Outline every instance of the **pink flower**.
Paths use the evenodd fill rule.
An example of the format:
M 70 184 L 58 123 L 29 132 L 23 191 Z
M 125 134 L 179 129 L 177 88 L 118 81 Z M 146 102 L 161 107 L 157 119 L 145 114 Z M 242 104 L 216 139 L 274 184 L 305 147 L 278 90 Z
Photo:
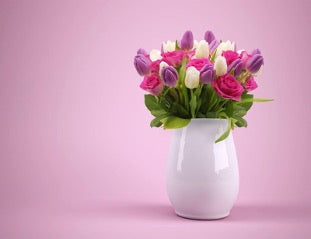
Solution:
M 153 62 L 151 62 L 150 67 L 150 71 L 151 73 L 155 73 L 158 74 L 159 72 L 159 66 L 161 62 L 161 60 L 157 60 Z
M 175 67 L 181 64 L 182 62 L 183 56 L 184 58 L 185 52 L 182 50 L 177 50 L 170 52 L 162 53 L 162 60 L 168 64 L 174 67 Z
M 193 59 L 187 64 L 187 68 L 191 66 L 195 67 L 196 69 L 200 71 L 203 67 L 204 66 L 211 63 L 210 62 L 207 58 L 200 58 L 198 59 Z
M 159 95 L 161 92 L 163 88 L 163 85 L 158 75 L 156 74 L 150 74 L 152 75 L 145 76 L 141 84 L 140 85 L 141 88 L 149 92 L 154 95 Z
M 215 79 L 212 83 L 212 85 L 216 92 L 222 97 L 226 99 L 232 99 L 238 101 L 242 100 L 241 99 L 241 96 L 244 90 L 243 88 L 237 80 L 230 74 L 226 74 L 222 76 Z
M 242 61 L 243 68 L 245 68 L 245 67 L 247 60 L 252 56 L 245 51 L 242 51 L 240 55 L 241 56 L 239 56 Z
M 251 78 L 250 78 L 245 82 L 244 87 L 247 91 L 251 91 L 257 88 L 258 86 L 256 82 L 252 76 Z
M 223 55 L 226 59 L 227 65 L 229 65 L 238 58 L 239 58 L 239 54 L 234 51 L 228 50 L 227 51 L 223 51 L 222 53 L 222 57 Z

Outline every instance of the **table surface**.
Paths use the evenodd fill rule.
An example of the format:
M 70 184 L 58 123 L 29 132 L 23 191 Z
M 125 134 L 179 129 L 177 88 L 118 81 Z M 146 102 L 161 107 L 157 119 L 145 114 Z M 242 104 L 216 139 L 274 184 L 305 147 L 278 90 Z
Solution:
M 1 213 L 0 235 L 2 239 L 27 238 L 38 238 L 42 239 L 49 238 L 160 238 L 251 238 L 294 238 L 311 238 L 311 207 L 306 204 L 289 203 L 273 204 L 265 202 L 249 203 L 237 202 L 229 217 L 220 220 L 208 221 L 189 220 L 176 216 L 168 202 L 164 201 L 102 201 L 96 201 L 74 205 L 24 208 L 5 210 Z

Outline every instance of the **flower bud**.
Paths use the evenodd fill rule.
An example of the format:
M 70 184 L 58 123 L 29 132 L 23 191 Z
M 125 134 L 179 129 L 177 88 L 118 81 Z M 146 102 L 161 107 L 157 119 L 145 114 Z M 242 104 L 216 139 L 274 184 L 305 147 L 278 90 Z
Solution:
M 218 56 L 215 60 L 214 67 L 217 76 L 221 76 L 227 73 L 227 68 L 226 59 L 222 56 Z
M 228 70 L 226 71 L 231 72 L 233 69 L 234 75 L 235 77 L 241 74 L 243 67 L 243 65 L 242 60 L 238 58 L 239 59 L 234 60 L 228 67 Z
M 205 41 L 206 41 L 210 44 L 214 39 L 215 41 L 215 37 L 212 31 L 206 31 L 204 37 Z
M 181 47 L 181 49 L 184 49 L 189 50 L 193 48 L 193 44 L 194 40 L 193 39 L 193 35 L 191 31 L 186 31 L 183 36 L 180 43 Z
M 141 54 L 146 56 L 147 55 L 149 54 L 146 52 L 147 51 L 141 48 L 140 47 L 137 51 L 137 54 Z
M 210 52 L 214 52 L 218 46 L 219 45 L 219 41 L 217 39 L 213 40 L 209 45 L 209 48 Z
M 159 50 L 155 49 L 154 49 L 150 51 L 150 55 L 149 56 L 152 62 L 153 61 L 154 61 L 162 59 L 161 52 Z
M 230 42 L 229 40 L 225 42 L 221 42 L 218 46 L 217 49 L 216 56 L 218 56 L 222 55 L 222 52 L 225 51 L 229 50 L 234 51 L 235 49 L 235 44 L 234 42 Z
M 186 73 L 185 82 L 185 86 L 190 89 L 197 88 L 199 85 L 200 73 L 195 67 L 191 66 L 187 68 Z
M 164 84 L 165 85 L 174 87 L 176 85 L 178 78 L 178 73 L 174 67 L 170 66 L 166 66 L 162 68 L 161 73 L 161 79 L 163 80 Z
M 176 47 L 176 43 L 171 41 L 166 41 L 168 42 L 163 42 L 162 47 L 164 53 L 169 52 L 175 51 Z
M 164 67 L 169 66 L 166 62 L 162 61 L 161 61 L 159 65 L 159 71 L 160 75 L 163 68 Z
M 209 56 L 209 46 L 207 41 L 203 40 L 201 40 L 198 45 L 195 52 L 195 57 L 198 58 L 208 58 Z
M 206 84 L 210 83 L 214 80 L 215 74 L 215 69 L 214 71 L 213 66 L 212 64 L 208 64 L 206 65 L 201 69 L 200 74 L 200 81 L 201 83 Z
M 251 55 L 260 54 L 261 54 L 261 51 L 258 49 L 256 49 L 252 51 Z
M 134 61 L 134 65 L 139 75 L 143 76 L 149 74 L 150 72 L 150 66 L 151 62 L 149 58 L 148 59 L 145 55 L 139 54 L 135 56 Z
M 246 68 L 247 68 L 249 72 L 254 73 L 258 72 L 261 67 L 262 66 L 264 62 L 263 57 L 259 54 L 254 54 L 256 55 L 252 55 L 247 61 L 246 64 Z

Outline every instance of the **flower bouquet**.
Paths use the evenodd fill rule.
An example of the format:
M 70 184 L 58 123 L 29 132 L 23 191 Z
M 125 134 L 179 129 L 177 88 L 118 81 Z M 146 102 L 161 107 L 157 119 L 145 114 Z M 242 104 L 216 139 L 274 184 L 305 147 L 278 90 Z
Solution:
M 226 130 L 216 141 L 216 143 L 226 139 L 231 131 L 235 126 L 240 127 L 247 127 L 247 122 L 244 117 L 252 106 L 253 102 L 271 101 L 267 99 L 254 98 L 250 92 L 258 87 L 254 77 L 258 76 L 263 69 L 264 59 L 259 49 L 255 49 L 250 53 L 244 50 L 237 51 L 235 43 L 228 41 L 222 41 L 215 38 L 214 34 L 210 31 L 206 32 L 203 40 L 197 41 L 193 39 L 193 35 L 191 31 L 186 31 L 180 40 L 163 42 L 161 50 L 152 49 L 148 54 L 144 49 L 139 49 L 134 59 L 134 65 L 139 75 L 144 77 L 140 87 L 150 93 L 145 95 L 145 104 L 155 118 L 150 123 L 151 127 L 158 127 L 163 126 L 164 129 L 174 129 L 187 126 L 192 118 L 215 118 L 228 120 L 228 126 Z

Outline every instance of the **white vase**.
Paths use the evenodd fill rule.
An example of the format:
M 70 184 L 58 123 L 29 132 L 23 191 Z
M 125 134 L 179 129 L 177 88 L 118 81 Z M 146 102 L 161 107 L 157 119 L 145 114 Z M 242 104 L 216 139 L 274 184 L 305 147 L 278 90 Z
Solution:
M 196 219 L 216 219 L 223 218 L 229 215 L 238 194 L 239 186 L 239 177 L 238 166 L 235 147 L 232 134 L 231 134 L 224 140 L 218 143 L 214 143 L 225 131 L 228 125 L 227 120 L 221 119 L 192 119 L 188 126 L 183 128 L 174 130 L 171 144 L 168 162 L 167 181 L 167 190 L 170 201 L 177 215 L 187 218 Z

